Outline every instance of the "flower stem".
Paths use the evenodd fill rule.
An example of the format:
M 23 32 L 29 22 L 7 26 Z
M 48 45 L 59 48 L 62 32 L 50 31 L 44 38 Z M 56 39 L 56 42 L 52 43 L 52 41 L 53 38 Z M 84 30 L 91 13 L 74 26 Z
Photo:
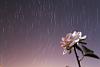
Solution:
M 74 50 L 77 61 L 79 67 L 81 67 L 79 59 L 76 51 L 76 47 L 74 45 Z

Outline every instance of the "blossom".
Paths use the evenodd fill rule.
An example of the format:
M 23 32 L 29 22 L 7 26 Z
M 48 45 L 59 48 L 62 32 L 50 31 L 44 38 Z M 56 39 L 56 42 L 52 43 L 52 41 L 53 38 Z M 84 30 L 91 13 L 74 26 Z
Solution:
M 62 41 L 59 43 L 61 43 L 61 47 L 64 49 L 63 54 L 66 54 L 68 49 L 69 51 L 70 49 L 70 48 L 76 44 L 78 44 L 79 41 L 83 39 L 86 39 L 86 35 L 82 36 L 82 34 L 83 33 L 74 31 L 73 33 L 69 33 L 64 37 L 62 37 Z M 66 49 L 67 49 L 67 50 L 66 51 Z

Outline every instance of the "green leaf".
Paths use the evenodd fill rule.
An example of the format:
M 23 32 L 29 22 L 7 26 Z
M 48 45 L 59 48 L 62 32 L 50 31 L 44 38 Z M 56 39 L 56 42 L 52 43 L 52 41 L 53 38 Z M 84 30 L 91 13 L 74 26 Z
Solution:
M 79 49 L 77 50 L 81 51 L 82 55 L 83 54 L 83 50 L 81 49 L 82 48 L 77 45 L 75 45 L 76 49 Z
M 80 39 L 80 41 L 83 41 L 87 39 L 85 39 Z
M 84 56 L 90 57 L 98 59 L 100 59 L 100 57 L 96 56 L 98 55 L 92 54 L 85 54 Z
M 94 51 L 90 49 L 85 46 L 82 45 L 83 50 L 85 54 L 90 54 L 94 53 Z
M 79 42 L 79 43 L 87 45 L 86 44 L 88 43 L 80 41 Z

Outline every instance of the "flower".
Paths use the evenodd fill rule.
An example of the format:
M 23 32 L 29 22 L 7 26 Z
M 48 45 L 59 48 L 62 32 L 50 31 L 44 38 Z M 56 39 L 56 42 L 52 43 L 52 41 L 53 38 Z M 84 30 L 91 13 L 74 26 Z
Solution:
M 62 37 L 62 41 L 59 43 L 61 43 L 61 47 L 64 49 L 63 54 L 66 54 L 67 52 L 68 49 L 69 50 L 74 46 L 72 45 L 78 44 L 79 41 L 83 39 L 86 39 L 86 35 L 84 36 L 83 37 L 81 32 L 78 32 L 74 31 L 73 33 L 69 33 L 65 36 L 67 37 Z M 67 49 L 67 50 L 66 50 L 66 49 Z

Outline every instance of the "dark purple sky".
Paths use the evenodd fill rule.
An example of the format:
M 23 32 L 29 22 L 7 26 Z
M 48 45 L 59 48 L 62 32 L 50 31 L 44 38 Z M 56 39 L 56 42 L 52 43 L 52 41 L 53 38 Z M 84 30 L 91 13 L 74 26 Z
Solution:
M 68 33 L 74 31 L 74 30 L 83 32 L 83 35 L 87 35 L 87 41 L 88 45 L 87 46 L 95 51 L 96 54 L 100 56 L 100 0 L 8 0 L 0 0 L 0 64 L 4 65 L 2 66 L 5 67 L 64 67 L 67 65 L 71 67 L 78 67 L 77 64 L 75 56 L 73 53 L 70 55 L 67 54 L 63 56 L 62 54 L 63 50 L 60 46 L 59 41 L 60 43 L 61 37 L 62 37 L 66 35 Z M 82 62 L 82 67 L 100 67 L 100 60 L 98 60 L 90 58 L 84 58 L 84 59 Z

